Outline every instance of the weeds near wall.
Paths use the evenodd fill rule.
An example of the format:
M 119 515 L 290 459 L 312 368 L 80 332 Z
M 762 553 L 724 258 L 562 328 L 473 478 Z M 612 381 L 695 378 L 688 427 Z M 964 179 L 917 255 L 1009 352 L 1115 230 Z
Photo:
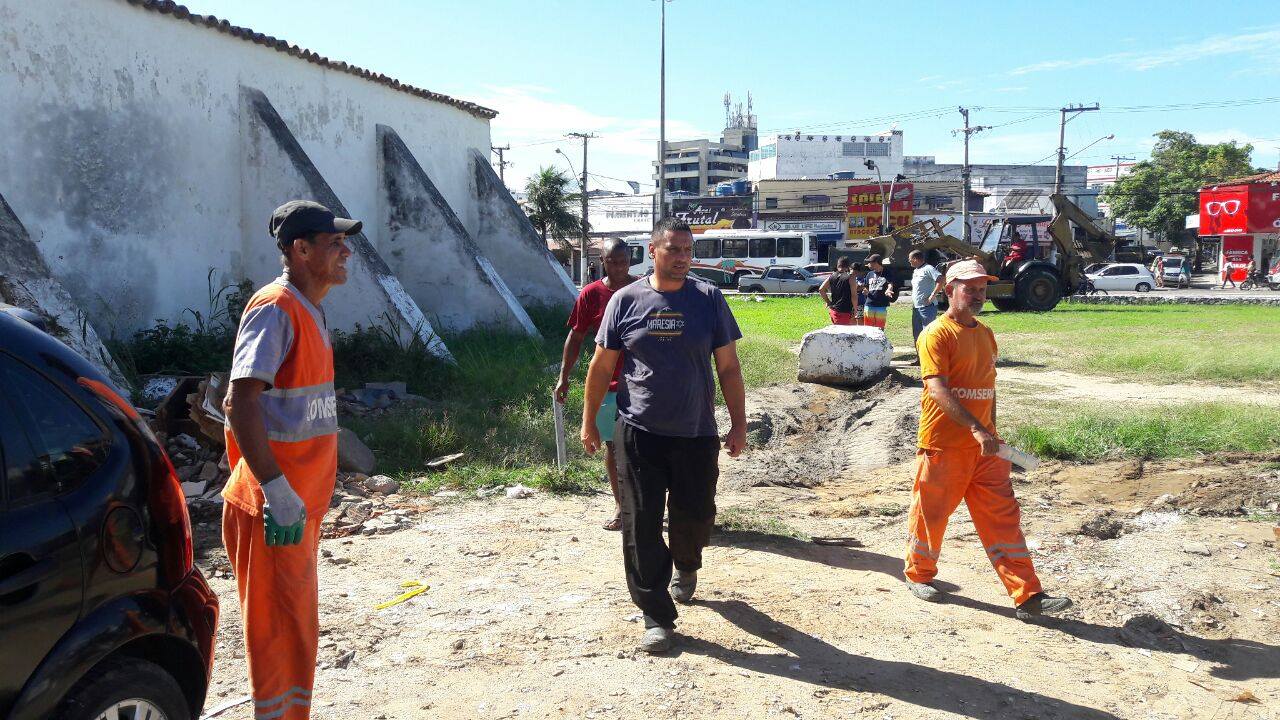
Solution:
M 229 370 L 237 327 L 245 306 L 252 294 L 252 285 L 247 281 L 216 287 L 213 280 L 214 270 L 210 269 L 207 277 L 208 303 L 206 312 L 188 308 L 181 312 L 175 324 L 160 318 L 152 327 L 137 331 L 128 338 L 110 338 L 106 343 L 135 395 L 141 387 L 143 377 L 152 374 L 194 375 Z

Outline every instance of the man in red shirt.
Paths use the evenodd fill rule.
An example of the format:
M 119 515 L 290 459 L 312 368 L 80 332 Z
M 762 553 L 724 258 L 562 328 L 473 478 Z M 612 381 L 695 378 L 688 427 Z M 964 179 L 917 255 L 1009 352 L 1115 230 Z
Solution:
M 555 400 L 563 405 L 567 396 L 570 376 L 577 362 L 585 338 L 594 337 L 600 325 L 607 303 L 616 291 L 637 280 L 629 272 L 630 267 L 628 248 L 622 240 L 612 239 L 605 242 L 601 255 L 606 277 L 584 286 L 573 307 L 567 324 L 570 329 L 564 346 L 560 376 L 554 392 Z M 610 385 L 597 415 L 596 424 L 606 448 L 606 465 L 612 493 L 615 500 L 615 514 L 603 527 L 607 530 L 621 530 L 619 486 L 614 452 L 613 433 L 617 416 L 616 393 L 622 365 L 620 360 L 616 365 Z

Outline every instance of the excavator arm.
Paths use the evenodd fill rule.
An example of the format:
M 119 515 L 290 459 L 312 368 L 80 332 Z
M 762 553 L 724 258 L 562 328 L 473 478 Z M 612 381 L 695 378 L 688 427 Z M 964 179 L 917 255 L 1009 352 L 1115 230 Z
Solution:
M 868 242 L 873 251 L 887 258 L 892 257 L 899 246 L 904 244 L 910 250 L 940 250 L 965 258 L 977 258 L 989 271 L 995 263 L 994 257 L 982 251 L 977 247 L 946 233 L 941 223 L 935 218 L 929 218 L 894 230 L 889 234 L 872 238 Z

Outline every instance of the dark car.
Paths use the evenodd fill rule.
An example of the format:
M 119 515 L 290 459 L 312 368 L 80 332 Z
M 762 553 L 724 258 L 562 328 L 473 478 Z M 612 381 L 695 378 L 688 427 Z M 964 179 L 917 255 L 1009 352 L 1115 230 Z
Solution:
M 0 308 L 0 716 L 11 720 L 127 718 L 179 720 L 199 716 L 209 682 L 218 612 L 217 598 L 193 563 L 191 529 L 182 490 L 168 458 L 147 424 L 101 373 L 59 341 L 14 314 Z

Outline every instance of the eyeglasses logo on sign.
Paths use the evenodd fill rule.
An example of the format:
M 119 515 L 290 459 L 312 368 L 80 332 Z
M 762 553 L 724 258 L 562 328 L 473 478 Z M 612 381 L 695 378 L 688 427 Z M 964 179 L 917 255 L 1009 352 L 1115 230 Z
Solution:
M 1217 216 L 1222 213 L 1233 217 L 1239 210 L 1241 206 L 1240 200 L 1233 199 L 1224 201 L 1210 201 L 1205 204 L 1205 208 L 1207 213 L 1212 216 Z

